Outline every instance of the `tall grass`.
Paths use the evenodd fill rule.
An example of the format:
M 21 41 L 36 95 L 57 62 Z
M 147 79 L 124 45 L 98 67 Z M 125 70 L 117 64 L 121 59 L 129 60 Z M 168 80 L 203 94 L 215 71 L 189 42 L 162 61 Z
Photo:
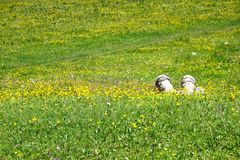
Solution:
M 1 82 L 0 95 L 0 159 L 176 159 L 236 159 L 240 157 L 239 88 L 240 80 L 239 73 L 240 54 L 239 5 L 238 1 L 158 1 L 154 0 L 146 1 L 112 1 L 84 0 L 80 2 L 72 1 L 0 1 L 0 78 Z M 175 89 L 180 90 L 180 78 L 186 74 L 192 74 L 197 80 L 198 85 L 205 89 L 205 95 L 161 94 L 153 88 L 155 77 L 160 74 L 166 74 L 172 78 Z

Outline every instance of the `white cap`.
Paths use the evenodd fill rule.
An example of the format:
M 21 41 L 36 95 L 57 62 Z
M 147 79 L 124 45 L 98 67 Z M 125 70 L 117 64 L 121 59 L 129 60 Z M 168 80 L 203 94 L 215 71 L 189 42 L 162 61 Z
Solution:
M 156 87 L 159 87 L 159 83 L 163 81 L 168 80 L 171 82 L 170 78 L 168 76 L 164 75 L 159 75 L 156 79 L 155 83 Z
M 182 77 L 181 84 L 188 82 L 191 82 L 195 84 L 196 82 L 195 78 L 193 76 L 189 75 L 186 75 Z

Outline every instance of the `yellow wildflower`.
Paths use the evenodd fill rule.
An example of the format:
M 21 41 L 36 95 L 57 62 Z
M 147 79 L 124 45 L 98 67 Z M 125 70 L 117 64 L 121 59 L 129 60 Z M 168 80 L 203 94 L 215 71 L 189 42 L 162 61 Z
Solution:
M 137 128 L 138 127 L 136 123 L 132 122 L 131 125 L 133 128 Z

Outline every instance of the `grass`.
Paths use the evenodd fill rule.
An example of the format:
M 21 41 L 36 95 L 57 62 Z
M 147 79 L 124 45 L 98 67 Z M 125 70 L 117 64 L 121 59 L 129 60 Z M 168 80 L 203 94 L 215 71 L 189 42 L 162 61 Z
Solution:
M 132 159 L 153 158 L 151 157 L 164 159 L 167 158 L 181 159 L 185 158 L 204 159 L 229 159 L 233 159 L 239 157 L 239 116 L 234 106 L 230 102 L 222 101 L 216 102 L 205 98 L 162 95 L 163 96 L 148 97 L 131 100 L 125 97 L 117 100 L 96 97 L 90 99 L 69 97 L 65 98 L 54 97 L 45 99 L 34 99 L 27 101 L 11 101 L 0 107 L 8 112 L 3 115 L 2 123 L 4 130 L 1 137 L 3 138 L 5 143 L 1 143 L 1 155 L 5 155 L 4 158 L 9 159 L 13 157 L 18 157 L 32 159 L 38 158 L 40 159 L 61 158 L 65 159 L 86 158 L 100 159 L 109 158 Z
M 239 5 L 238 1 L 169 1 L 103 1 L 91 0 L 78 2 L 72 1 L 43 1 L 0 1 L 0 8 L 0 77 L 1 81 L 0 96 L 0 159 L 238 159 L 240 155 L 239 97 L 240 43 Z M 196 95 L 162 94 L 153 89 L 155 77 L 160 74 L 166 74 L 170 76 L 176 89 L 180 89 L 180 80 L 183 75 L 190 74 L 197 78 L 197 83 L 205 89 L 205 95 Z

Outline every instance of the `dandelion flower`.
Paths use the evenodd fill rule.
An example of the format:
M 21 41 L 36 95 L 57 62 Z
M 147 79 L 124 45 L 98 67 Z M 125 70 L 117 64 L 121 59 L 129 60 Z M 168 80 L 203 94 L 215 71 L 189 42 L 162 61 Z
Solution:
M 131 125 L 133 128 L 137 128 L 137 124 L 133 122 L 132 124 L 131 122 Z

